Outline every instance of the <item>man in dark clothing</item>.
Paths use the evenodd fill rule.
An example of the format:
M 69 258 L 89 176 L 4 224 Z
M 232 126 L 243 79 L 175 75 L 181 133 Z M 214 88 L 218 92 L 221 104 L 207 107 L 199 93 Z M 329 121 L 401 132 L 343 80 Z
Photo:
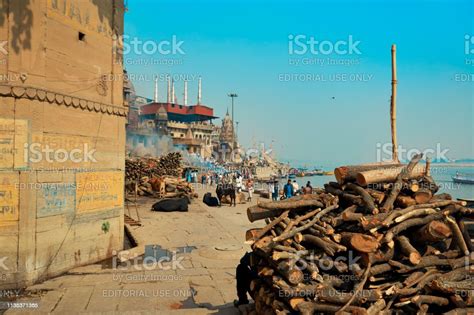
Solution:
M 287 184 L 284 187 L 284 195 L 286 199 L 288 199 L 294 196 L 294 189 L 291 180 L 288 180 Z
M 313 192 L 313 186 L 312 188 L 311 184 L 309 180 L 306 185 L 306 194 L 312 194 Z
M 279 182 L 276 180 L 275 179 L 274 186 L 273 199 L 274 201 L 278 201 L 280 190 Z
M 250 284 L 252 280 L 257 278 L 257 273 L 256 269 L 251 267 L 253 265 L 251 262 L 253 253 L 246 253 L 241 259 L 239 264 L 236 269 L 236 273 L 237 291 L 238 300 L 234 300 L 234 305 L 237 307 L 244 304 L 248 304 L 249 302 L 247 294 L 248 292 L 250 295 Z

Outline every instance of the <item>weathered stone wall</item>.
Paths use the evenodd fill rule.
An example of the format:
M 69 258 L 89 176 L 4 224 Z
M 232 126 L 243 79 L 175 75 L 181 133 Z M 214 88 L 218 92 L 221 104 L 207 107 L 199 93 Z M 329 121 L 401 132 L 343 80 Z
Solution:
M 59 274 L 73 267 L 104 259 L 123 247 L 123 193 L 125 142 L 125 118 L 128 109 L 123 105 L 123 71 L 120 56 L 114 48 L 117 43 L 116 38 L 123 33 L 123 1 L 74 0 L 0 0 L 0 288 L 22 287 L 40 279 Z

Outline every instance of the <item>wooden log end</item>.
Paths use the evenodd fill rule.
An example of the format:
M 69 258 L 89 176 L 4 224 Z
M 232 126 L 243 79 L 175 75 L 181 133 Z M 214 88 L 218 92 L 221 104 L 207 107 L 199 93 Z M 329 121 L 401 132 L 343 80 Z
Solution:
M 288 280 L 291 284 L 296 285 L 302 282 L 304 278 L 304 275 L 302 271 L 298 269 L 293 269 L 288 272 Z
M 365 177 L 362 173 L 358 173 L 356 176 L 356 183 L 361 186 L 366 187 L 368 184 Z
M 304 237 L 302 233 L 298 233 L 294 236 L 294 240 L 298 243 L 301 243 L 304 239 Z
M 361 234 L 357 233 L 352 236 L 350 242 L 351 246 L 358 251 L 365 253 L 372 253 L 376 251 L 380 246 L 380 244 L 375 237 L 363 234 Z
M 420 262 L 422 257 L 421 256 L 418 252 L 414 252 L 409 254 L 409 261 L 414 265 L 418 265 Z
M 293 298 L 289 300 L 289 303 L 292 309 L 296 311 L 298 310 L 298 305 L 306 301 L 305 300 L 305 299 L 301 297 L 296 297 L 298 298 Z

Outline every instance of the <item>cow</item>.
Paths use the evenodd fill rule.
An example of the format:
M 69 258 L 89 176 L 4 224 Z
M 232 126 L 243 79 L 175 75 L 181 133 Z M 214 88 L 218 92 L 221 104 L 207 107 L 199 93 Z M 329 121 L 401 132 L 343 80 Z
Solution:
M 187 212 L 188 210 L 188 205 L 190 204 L 190 200 L 187 196 L 183 196 L 183 197 L 164 199 L 159 201 L 154 204 L 153 203 L 152 210 L 154 211 L 169 212 L 176 211 Z
M 236 207 L 236 192 L 235 188 L 233 184 L 218 184 L 216 189 L 216 193 L 220 204 L 222 200 L 222 198 L 229 196 L 230 198 L 230 206 L 232 206 L 232 202 Z
M 209 192 L 205 194 L 203 198 L 203 203 L 207 205 L 208 206 L 212 207 L 216 207 L 220 204 L 218 198 L 214 197 L 211 196 L 213 195 Z

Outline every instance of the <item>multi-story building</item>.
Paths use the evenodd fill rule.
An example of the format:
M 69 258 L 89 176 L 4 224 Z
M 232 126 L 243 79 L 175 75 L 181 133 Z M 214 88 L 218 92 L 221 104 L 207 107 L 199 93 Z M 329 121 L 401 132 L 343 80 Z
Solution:
M 123 80 L 114 78 L 123 78 L 122 57 L 117 49 L 121 42 L 116 39 L 123 34 L 124 1 L 67 0 L 29 1 L 3 0 L 0 4 L 0 40 L 3 44 L 0 53 L 0 237 L 2 265 L 0 265 L 0 288 L 23 287 L 41 279 L 60 274 L 71 268 L 102 260 L 112 256 L 114 251 L 122 249 L 124 236 L 123 195 L 125 140 L 125 118 L 128 110 L 123 101 Z
M 200 83 L 199 85 L 199 92 L 198 103 L 191 106 L 179 104 L 168 95 L 168 102 L 159 102 L 157 101 L 147 104 L 141 106 L 138 112 L 138 121 L 127 126 L 127 137 L 132 143 L 132 148 L 141 142 L 144 146 L 156 144 L 164 136 L 169 136 L 175 146 L 185 149 L 191 153 L 196 153 L 205 158 L 212 156 L 216 127 L 212 122 L 215 118 L 213 108 L 201 104 L 200 95 Z M 187 95 L 186 89 L 184 94 Z M 187 103 L 186 98 L 184 103 Z

